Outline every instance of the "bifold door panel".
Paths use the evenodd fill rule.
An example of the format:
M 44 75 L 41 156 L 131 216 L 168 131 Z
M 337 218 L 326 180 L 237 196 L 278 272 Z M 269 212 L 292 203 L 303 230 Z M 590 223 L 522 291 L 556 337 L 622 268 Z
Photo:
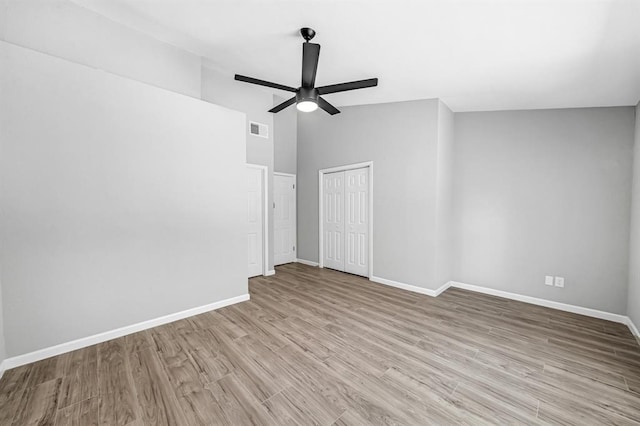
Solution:
M 368 262 L 369 232 L 369 168 L 361 168 L 339 172 L 323 174 L 323 266 L 329 268 L 364 276 L 368 276 L 369 268 Z
M 324 174 L 323 203 L 324 210 L 323 214 L 324 250 L 324 266 L 330 268 L 344 271 L 344 196 L 344 183 L 345 173 L 343 172 Z
M 368 275 L 368 231 L 369 227 L 368 218 L 368 208 L 369 204 L 368 195 L 369 184 L 368 179 L 368 168 L 349 170 L 345 172 L 345 232 L 346 236 L 345 243 L 345 272 L 366 276 Z

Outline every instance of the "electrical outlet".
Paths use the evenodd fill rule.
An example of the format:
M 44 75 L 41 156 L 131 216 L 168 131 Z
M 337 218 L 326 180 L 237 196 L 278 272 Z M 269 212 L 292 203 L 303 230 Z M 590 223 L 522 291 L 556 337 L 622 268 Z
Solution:
M 545 276 L 545 285 L 552 286 L 554 285 L 554 277 L 552 276 Z
M 564 277 L 555 276 L 555 286 L 563 288 L 564 286 L 564 281 L 565 283 Z

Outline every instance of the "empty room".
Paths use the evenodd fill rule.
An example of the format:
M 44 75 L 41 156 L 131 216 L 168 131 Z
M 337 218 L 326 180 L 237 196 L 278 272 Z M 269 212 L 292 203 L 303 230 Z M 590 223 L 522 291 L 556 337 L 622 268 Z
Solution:
M 546 425 L 640 424 L 640 0 L 0 0 L 0 425 Z

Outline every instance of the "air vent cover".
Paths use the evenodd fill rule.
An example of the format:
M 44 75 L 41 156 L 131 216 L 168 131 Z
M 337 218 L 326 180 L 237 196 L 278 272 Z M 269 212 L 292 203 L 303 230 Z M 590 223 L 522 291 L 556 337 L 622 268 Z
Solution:
M 250 134 L 256 136 L 264 138 L 268 138 L 269 137 L 268 132 L 268 125 L 260 123 L 250 121 L 249 126 Z

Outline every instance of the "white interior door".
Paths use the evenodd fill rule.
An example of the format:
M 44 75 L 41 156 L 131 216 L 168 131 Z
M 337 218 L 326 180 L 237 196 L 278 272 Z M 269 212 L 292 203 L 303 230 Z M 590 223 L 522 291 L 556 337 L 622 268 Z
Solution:
M 323 233 L 323 247 L 324 251 L 323 256 L 323 266 L 341 271 L 345 271 L 344 250 L 345 243 L 344 234 L 344 195 L 345 197 L 344 184 L 345 172 L 323 174 Z
M 248 204 L 247 203 L 248 213 L 248 277 L 258 276 L 263 274 L 263 224 L 263 186 L 262 169 L 249 166 L 247 166 Z
M 369 168 L 362 168 L 345 171 L 345 271 L 351 273 L 364 276 L 368 276 L 368 251 L 369 243 L 368 239 L 369 221 L 369 214 L 368 210 L 369 202 Z
M 295 262 L 296 226 L 295 183 L 295 175 L 274 174 L 274 197 L 275 201 L 274 220 L 274 264 L 278 265 Z

